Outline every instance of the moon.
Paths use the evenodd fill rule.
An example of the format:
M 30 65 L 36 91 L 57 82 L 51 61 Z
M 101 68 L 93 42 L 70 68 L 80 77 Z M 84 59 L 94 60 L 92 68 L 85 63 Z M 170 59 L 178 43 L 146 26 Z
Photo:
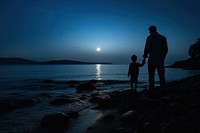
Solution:
M 100 52 L 101 50 L 98 46 L 96 50 L 98 52 Z

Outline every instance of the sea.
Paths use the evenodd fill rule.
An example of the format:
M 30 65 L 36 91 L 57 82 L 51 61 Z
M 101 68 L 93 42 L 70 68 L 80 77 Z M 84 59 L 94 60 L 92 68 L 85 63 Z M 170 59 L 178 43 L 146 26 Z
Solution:
M 80 103 L 73 104 L 60 107 L 54 107 L 48 104 L 49 99 L 42 97 L 41 99 L 40 97 L 46 94 L 50 97 L 56 97 L 62 95 L 78 96 L 86 94 L 81 94 L 76 92 L 75 86 L 55 85 L 45 85 L 42 81 L 73 81 L 81 82 L 93 80 L 98 81 L 113 81 L 113 84 L 107 86 L 101 87 L 101 91 L 110 92 L 114 91 L 118 91 L 130 89 L 129 77 L 127 76 L 129 64 L 93 64 L 91 65 L 0 65 L 0 101 L 7 99 L 23 99 L 39 97 L 41 102 L 35 106 L 20 108 L 10 112 L 4 113 L 0 113 L 0 132 L 3 133 L 10 133 L 8 132 L 17 133 L 30 132 L 36 128 L 39 124 L 42 118 L 46 114 L 56 112 L 61 112 L 68 109 L 77 108 Z M 169 84 L 169 82 L 179 80 L 193 75 L 200 74 L 200 71 L 194 70 L 186 70 L 174 68 L 166 68 L 165 71 L 166 80 Z M 138 79 L 139 83 L 139 89 L 143 89 L 148 88 L 148 76 L 147 65 L 142 67 L 141 66 Z M 80 122 L 74 122 L 73 128 L 71 129 L 71 133 L 80 132 L 92 123 L 92 120 L 90 122 L 82 124 L 82 120 L 87 118 L 83 117 L 78 120 Z M 88 119 L 93 119 L 91 115 L 98 116 L 93 112 L 88 115 Z M 157 86 L 159 82 L 157 72 L 155 76 Z M 80 106 L 87 106 L 87 104 L 83 104 Z M 115 82 L 117 81 L 124 81 L 122 82 Z
M 30 83 L 34 81 L 50 80 L 61 81 L 76 81 L 99 80 L 111 80 L 128 81 L 129 79 L 127 76 L 129 64 L 94 64 L 92 65 L 0 65 L 0 94 L 4 94 L 4 92 L 6 97 L 7 90 L 8 88 L 9 92 L 9 94 L 12 90 L 10 88 L 16 89 L 16 86 L 20 84 L 26 83 Z M 196 70 L 188 70 L 173 68 L 166 68 L 165 71 L 166 81 L 168 82 L 182 79 L 191 76 L 195 75 L 200 73 L 200 71 Z M 148 76 L 147 65 L 140 67 L 140 70 L 138 80 L 144 84 L 148 84 Z M 155 79 L 158 83 L 158 76 L 156 72 L 155 77 Z

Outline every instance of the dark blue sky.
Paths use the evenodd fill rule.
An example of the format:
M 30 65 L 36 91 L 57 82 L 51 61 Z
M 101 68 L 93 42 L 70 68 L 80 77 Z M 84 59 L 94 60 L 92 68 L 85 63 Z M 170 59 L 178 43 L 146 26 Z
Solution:
M 146 38 L 149 33 L 147 28 L 151 25 L 156 25 L 158 29 L 158 32 L 166 36 L 168 40 L 169 52 L 167 56 L 167 64 L 177 60 L 188 58 L 188 47 L 196 41 L 200 36 L 200 7 L 199 9 L 200 0 L 145 0 L 0 0 L 0 57 L 21 57 L 41 61 L 51 59 L 68 59 L 86 61 L 101 61 L 117 63 L 128 63 L 132 54 L 138 55 L 140 61 L 142 56 Z M 97 47 L 101 48 L 101 52 L 96 52 Z

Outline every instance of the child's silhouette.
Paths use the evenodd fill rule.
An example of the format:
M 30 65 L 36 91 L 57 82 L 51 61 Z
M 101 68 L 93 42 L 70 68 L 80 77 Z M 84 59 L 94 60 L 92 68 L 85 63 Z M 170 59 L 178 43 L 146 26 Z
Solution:
M 142 67 L 145 63 L 145 59 L 143 59 L 142 64 L 136 62 L 137 60 L 137 56 L 136 55 L 132 55 L 131 60 L 132 60 L 132 64 L 131 62 L 129 66 L 128 77 L 130 77 L 131 87 L 132 91 L 133 89 L 133 83 L 135 83 L 135 90 L 137 93 L 137 87 L 138 79 L 139 71 L 139 67 Z

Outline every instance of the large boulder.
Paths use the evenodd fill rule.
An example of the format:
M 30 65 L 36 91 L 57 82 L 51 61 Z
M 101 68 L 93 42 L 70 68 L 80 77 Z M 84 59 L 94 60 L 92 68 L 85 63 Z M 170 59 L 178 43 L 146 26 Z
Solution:
M 138 115 L 136 112 L 137 111 L 131 110 L 127 111 L 126 113 L 122 114 L 121 118 L 120 119 L 120 120 L 123 126 L 124 125 L 129 125 L 133 123 L 133 121 L 134 123 Z
M 51 129 L 55 131 L 55 130 L 60 131 L 62 131 L 68 128 L 69 120 L 69 116 L 62 113 L 51 113 L 53 114 L 48 114 L 44 116 L 41 122 L 41 127 L 46 129 L 51 130 Z

